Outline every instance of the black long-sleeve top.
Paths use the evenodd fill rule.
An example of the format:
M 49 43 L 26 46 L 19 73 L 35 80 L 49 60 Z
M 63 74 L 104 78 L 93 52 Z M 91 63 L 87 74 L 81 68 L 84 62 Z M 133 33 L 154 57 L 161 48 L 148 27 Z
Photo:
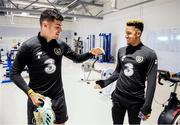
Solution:
M 157 57 L 154 51 L 141 43 L 137 46 L 133 47 L 134 46 L 130 46 L 124 47 L 119 49 L 117 56 L 117 65 L 114 72 L 112 76 L 106 80 L 103 81 L 104 84 L 100 84 L 101 87 L 104 87 L 117 80 L 116 88 L 114 92 L 115 93 L 114 95 L 122 96 L 127 98 L 131 98 L 135 100 L 144 100 L 145 97 L 145 102 L 141 110 L 145 114 L 147 114 L 151 112 L 151 108 L 152 102 L 153 99 L 156 86 L 157 65 Z M 145 95 L 145 82 L 147 79 L 147 83 L 146 98 Z
M 16 55 L 16 57 L 14 61 L 11 73 L 11 80 L 21 89 L 27 94 L 27 93 L 30 88 L 34 90 L 34 91 L 44 95 L 45 96 L 54 97 L 63 95 L 64 91 L 63 90 L 62 78 L 61 74 L 62 58 L 64 56 L 76 62 L 82 62 L 94 56 L 90 53 L 81 54 L 81 55 L 77 54 L 73 51 L 71 49 L 67 44 L 61 41 L 55 40 L 55 39 L 49 42 L 47 42 L 45 38 L 41 37 L 39 33 L 38 36 L 32 38 L 24 42 Z M 30 80 L 28 85 L 24 80 L 21 75 L 21 73 L 25 67 L 27 65 L 29 74 Z

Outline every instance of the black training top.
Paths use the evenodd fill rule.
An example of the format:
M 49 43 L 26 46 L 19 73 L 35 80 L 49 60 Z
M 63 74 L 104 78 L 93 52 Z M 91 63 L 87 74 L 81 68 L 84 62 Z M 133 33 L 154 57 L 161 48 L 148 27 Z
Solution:
M 134 100 L 144 100 L 144 96 L 145 82 L 147 79 L 147 88 L 146 93 L 145 102 L 142 108 L 142 112 L 146 114 L 146 113 L 150 113 L 151 109 L 151 106 L 155 90 L 156 85 L 157 65 L 157 57 L 154 51 L 149 48 L 141 43 L 137 46 L 133 47 L 134 46 L 130 46 L 124 47 L 119 49 L 117 57 L 117 66 L 112 76 L 108 79 L 104 81 L 104 86 L 108 85 L 116 80 L 117 80 L 117 83 L 116 88 L 113 94 L 118 97 L 119 96 L 127 98 Z
M 27 92 L 30 88 L 34 90 L 34 91 L 44 95 L 44 96 L 48 96 L 52 98 L 54 97 L 63 95 L 63 88 L 61 74 L 62 57 L 65 56 L 70 59 L 76 62 L 82 62 L 94 56 L 90 53 L 87 53 L 80 55 L 77 54 L 73 51 L 71 49 L 67 44 L 61 41 L 53 40 L 49 42 L 45 41 L 47 40 L 39 35 L 37 36 L 32 38 L 23 43 L 17 54 L 15 59 L 14 62 L 11 73 L 11 78 L 17 86 L 21 89 L 27 94 Z M 22 72 L 26 65 L 27 65 L 30 79 L 29 83 L 29 87 L 26 83 L 20 74 Z

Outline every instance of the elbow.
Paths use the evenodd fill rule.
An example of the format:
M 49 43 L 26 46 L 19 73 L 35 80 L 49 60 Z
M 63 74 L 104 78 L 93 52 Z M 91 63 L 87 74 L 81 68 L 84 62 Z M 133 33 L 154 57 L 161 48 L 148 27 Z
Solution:
M 82 60 L 77 60 L 76 63 L 82 63 L 84 61 Z
M 74 63 L 81 63 L 81 61 L 77 60 L 73 60 Z
M 14 73 L 11 72 L 10 75 L 10 80 L 14 81 Z
M 85 60 L 83 60 L 79 58 L 76 58 L 78 59 L 74 62 L 77 63 L 81 63 Z
M 12 71 L 10 73 L 10 80 L 15 81 L 15 80 L 19 74 L 19 73 Z

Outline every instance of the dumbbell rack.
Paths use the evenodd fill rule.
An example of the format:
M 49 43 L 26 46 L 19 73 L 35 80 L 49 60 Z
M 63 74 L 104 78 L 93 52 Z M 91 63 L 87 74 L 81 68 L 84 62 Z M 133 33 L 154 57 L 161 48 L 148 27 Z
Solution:
M 13 62 L 13 55 L 14 53 L 13 52 L 15 51 L 11 50 L 10 53 L 5 54 L 7 55 L 7 60 L 6 61 L 8 62 L 3 64 L 3 68 L 6 68 L 6 71 L 2 78 L 4 79 L 0 82 L 3 83 L 8 83 L 12 82 L 10 79 L 10 73 L 12 68 Z

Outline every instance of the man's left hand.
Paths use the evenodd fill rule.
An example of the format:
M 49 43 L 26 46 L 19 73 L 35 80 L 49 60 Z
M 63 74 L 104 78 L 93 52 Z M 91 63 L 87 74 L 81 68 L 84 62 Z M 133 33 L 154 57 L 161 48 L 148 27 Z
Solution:
M 105 54 L 104 50 L 101 48 L 94 48 L 89 52 L 92 54 L 96 56 L 98 55 Z
M 142 119 L 141 120 L 145 121 L 146 120 L 150 117 L 150 114 L 144 115 L 140 110 L 138 117 Z

